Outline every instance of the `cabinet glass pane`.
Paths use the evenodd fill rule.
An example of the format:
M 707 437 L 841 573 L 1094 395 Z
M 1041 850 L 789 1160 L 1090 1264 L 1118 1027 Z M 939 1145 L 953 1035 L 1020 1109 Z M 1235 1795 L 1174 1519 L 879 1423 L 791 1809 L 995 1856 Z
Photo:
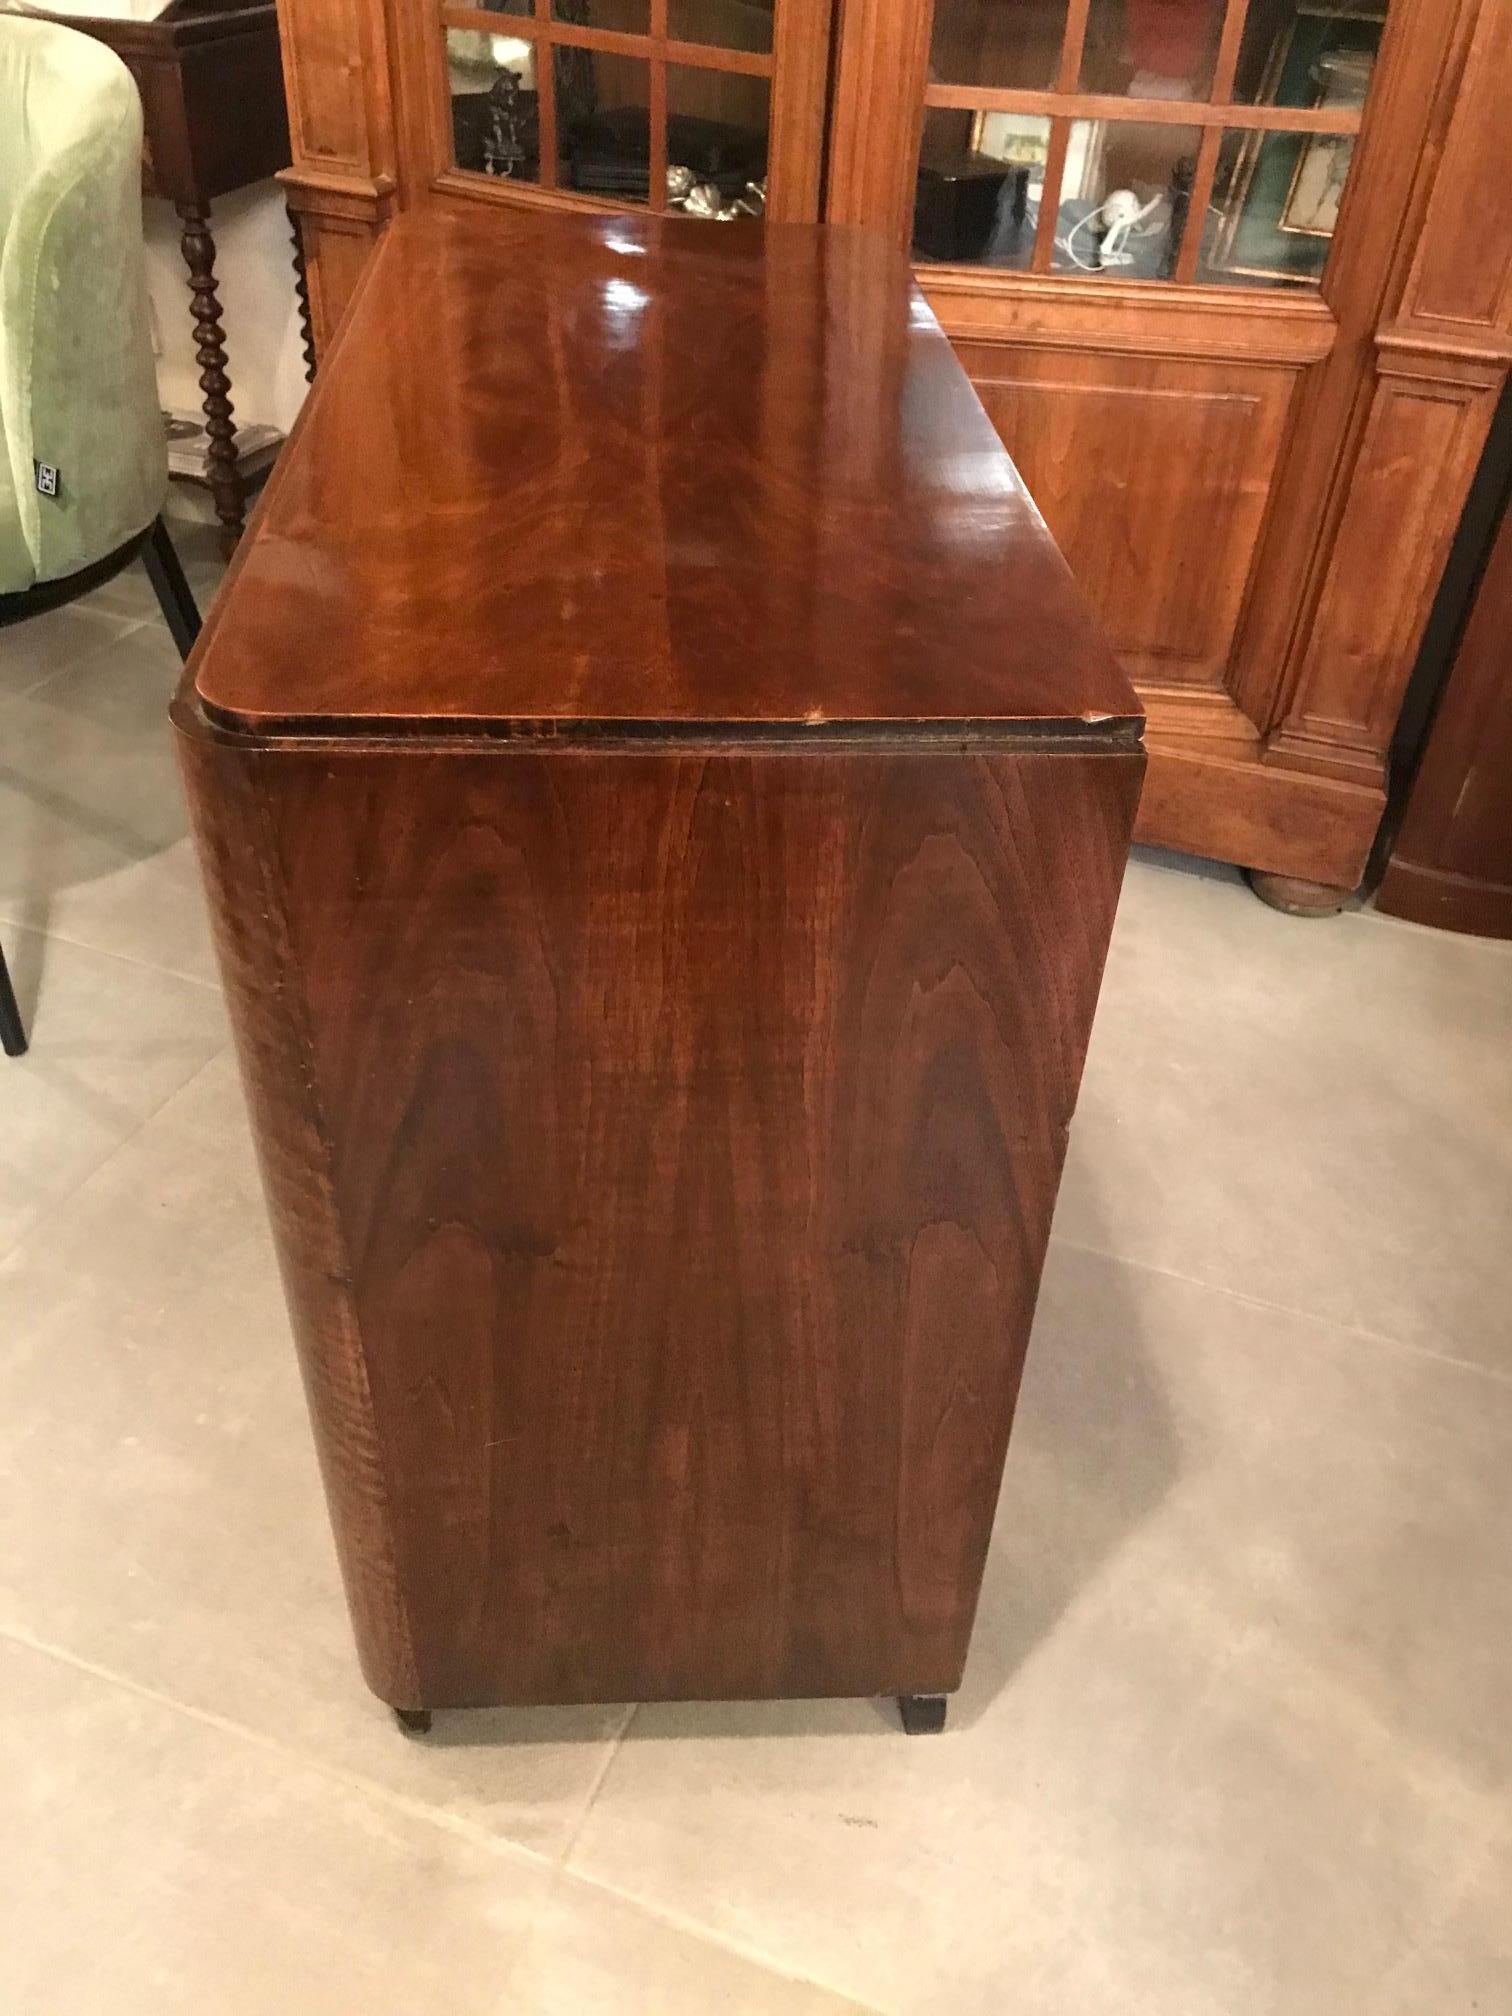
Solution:
M 1380 43 L 1385 15 L 1385 5 L 1366 7 L 1321 4 L 1312 0 L 1251 0 L 1240 52 L 1234 92 L 1236 102 L 1307 108 L 1323 105 L 1360 106 L 1365 100 Z
M 770 52 L 773 47 L 774 0 L 668 0 L 667 31 L 672 39 L 756 52 Z
M 769 80 L 737 73 L 672 65 L 667 70 L 668 145 L 668 206 L 711 219 L 764 213 L 770 102 Z
M 1056 81 L 1067 17 L 1066 0 L 936 0 L 930 55 L 931 81 L 1003 88 L 1050 88 Z
M 1057 272 L 1150 281 L 1172 279 L 1180 250 L 1200 137 L 1200 129 L 1157 124 L 1077 120 L 1070 129 L 1052 262 Z
M 596 50 L 556 47 L 553 54 L 561 186 L 624 203 L 645 203 L 649 192 L 649 65 L 643 60 Z
M 539 148 L 534 44 L 508 35 L 449 29 L 445 37 L 455 163 L 461 169 L 529 183 L 539 181 Z
M 1317 285 L 1326 266 L 1353 155 L 1353 137 L 1285 132 L 1229 132 L 1222 141 L 1212 207 L 1205 224 L 1200 279 L 1216 283 L 1254 286 Z
M 918 259 L 1027 269 L 1032 257 L 1050 130 L 1049 119 L 1028 115 L 931 109 L 926 112 L 915 206 L 913 251 Z
M 1224 12 L 1224 0 L 1092 0 L 1087 25 L 1080 82 L 1082 91 L 1147 98 L 1178 99 L 1206 98 L 1210 91 Z

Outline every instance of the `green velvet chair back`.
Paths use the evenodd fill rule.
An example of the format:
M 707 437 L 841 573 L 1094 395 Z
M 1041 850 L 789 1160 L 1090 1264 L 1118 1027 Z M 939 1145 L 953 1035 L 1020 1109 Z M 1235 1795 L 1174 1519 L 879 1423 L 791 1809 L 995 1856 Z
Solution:
M 102 559 L 149 526 L 162 506 L 167 486 L 166 452 L 157 396 L 147 305 L 140 194 L 142 114 L 136 85 L 118 56 L 91 38 L 50 22 L 0 14 L 0 595 L 64 578 Z M 57 471 L 56 495 L 47 495 L 48 471 Z

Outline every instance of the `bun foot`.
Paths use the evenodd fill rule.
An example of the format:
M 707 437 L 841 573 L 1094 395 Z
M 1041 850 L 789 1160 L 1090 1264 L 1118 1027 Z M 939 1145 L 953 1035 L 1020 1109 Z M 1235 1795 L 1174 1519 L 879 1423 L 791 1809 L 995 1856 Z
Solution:
M 1354 894 L 1353 888 L 1326 884 L 1247 869 L 1246 877 L 1254 894 L 1269 906 L 1288 915 L 1298 917 L 1319 917 L 1336 915 L 1348 905 Z
M 903 1729 L 911 1735 L 942 1733 L 946 1723 L 947 1697 L 943 1695 L 899 1695 L 898 1702 Z
M 430 1732 L 432 1725 L 432 1712 L 424 1709 L 412 1709 L 396 1708 L 393 1712 L 400 1728 L 408 1735 L 423 1735 Z

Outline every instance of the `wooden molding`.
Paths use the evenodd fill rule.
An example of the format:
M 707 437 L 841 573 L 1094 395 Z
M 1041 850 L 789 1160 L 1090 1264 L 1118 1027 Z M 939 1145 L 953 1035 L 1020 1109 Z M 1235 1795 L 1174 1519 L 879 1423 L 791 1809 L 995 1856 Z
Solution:
M 1227 860 L 1248 868 L 1353 888 L 1360 881 L 1385 804 L 1385 792 L 1379 786 L 1307 773 L 1288 764 L 1265 761 L 1252 742 L 1192 737 L 1184 728 L 1174 735 L 1161 730 L 1153 706 L 1146 738 L 1148 768 L 1135 833 L 1136 840 Z
M 1299 367 L 1325 360 L 1335 345 L 1338 325 L 1321 300 L 1267 297 L 1253 307 L 1211 288 L 1180 288 L 1152 283 L 1078 281 L 1024 274 L 972 275 L 953 268 L 918 268 L 919 285 L 948 335 L 961 342 L 1085 350 L 1155 358 L 1171 357 Z
M 1377 383 L 1296 690 L 1274 746 L 1278 753 L 1327 746 L 1337 762 L 1382 768 L 1402 697 L 1505 375 L 1459 358 L 1424 359 L 1414 353 L 1388 353 Z

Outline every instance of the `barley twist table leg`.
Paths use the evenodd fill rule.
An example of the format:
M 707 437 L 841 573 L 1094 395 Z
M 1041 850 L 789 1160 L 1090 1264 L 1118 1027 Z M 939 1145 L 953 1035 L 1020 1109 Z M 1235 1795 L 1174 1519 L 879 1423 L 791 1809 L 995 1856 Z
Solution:
M 300 313 L 301 329 L 307 382 L 313 383 L 316 372 L 316 356 L 305 255 L 303 250 L 301 224 L 297 213 L 289 205 L 288 216 L 293 245 L 293 259 Z
M 190 276 L 193 321 L 209 442 L 208 478 L 228 550 L 239 537 L 245 525 L 245 486 L 238 463 L 222 314 L 215 278 L 215 247 L 208 211 L 199 205 L 181 203 L 176 206 L 183 226 L 181 245 Z

